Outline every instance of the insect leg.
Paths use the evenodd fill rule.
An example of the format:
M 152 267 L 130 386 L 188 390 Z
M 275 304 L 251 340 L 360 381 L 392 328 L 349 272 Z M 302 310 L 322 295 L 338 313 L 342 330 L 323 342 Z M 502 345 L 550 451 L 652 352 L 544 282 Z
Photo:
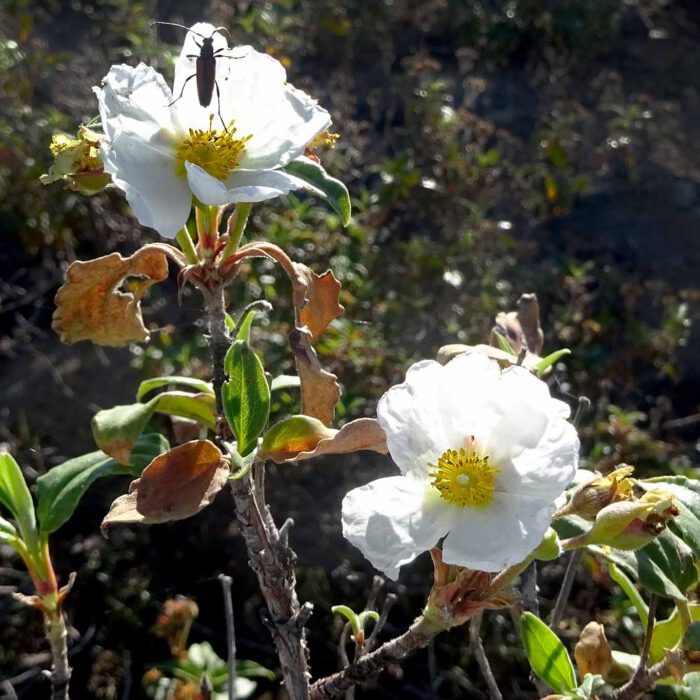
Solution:
M 180 95 L 168 105 L 170 107 L 182 98 L 186 85 L 192 78 L 196 77 L 196 73 L 194 73 L 191 75 L 184 81 Z
M 221 105 L 220 92 L 219 88 L 218 83 L 215 78 L 214 85 L 216 90 L 218 107 L 218 115 L 224 129 L 228 134 L 228 130 L 226 125 L 221 114 Z

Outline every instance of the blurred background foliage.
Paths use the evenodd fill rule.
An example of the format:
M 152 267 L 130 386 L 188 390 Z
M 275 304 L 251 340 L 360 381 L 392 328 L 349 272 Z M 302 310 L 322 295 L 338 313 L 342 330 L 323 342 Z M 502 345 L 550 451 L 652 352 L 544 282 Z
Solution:
M 89 198 L 38 183 L 50 164 L 49 139 L 56 130 L 73 131 L 96 115 L 92 90 L 113 63 L 146 61 L 170 77 L 183 31 L 149 26 L 153 20 L 226 25 L 237 43 L 249 43 L 283 61 L 293 82 L 329 108 L 341 137 L 335 150 L 320 153 L 327 170 L 345 181 L 353 197 L 354 219 L 346 230 L 324 204 L 301 194 L 256 207 L 247 235 L 271 240 L 319 272 L 330 266 L 342 283 L 346 313 L 317 344 L 322 360 L 344 384 L 339 421 L 373 413 L 377 398 L 418 358 L 431 357 L 442 343 L 485 341 L 497 312 L 512 309 L 520 292 L 535 291 L 540 299 L 546 351 L 568 346 L 573 352 L 553 373 L 552 390 L 568 400 L 585 393 L 594 404 L 582 427 L 587 467 L 608 470 L 621 461 L 635 464 L 642 475 L 664 472 L 696 474 L 700 376 L 697 360 L 700 252 L 700 6 L 693 0 L 278 0 L 210 0 L 197 6 L 178 0 L 3 0 L 0 17 L 0 436 L 34 478 L 62 460 L 93 449 L 88 422 L 96 409 L 132 401 L 140 377 L 172 373 L 206 376 L 209 368 L 194 293 L 177 306 L 175 280 L 151 290 L 144 315 L 155 332 L 149 346 L 107 351 L 86 344 L 62 348 L 50 328 L 54 294 L 70 261 L 131 250 L 156 235 L 138 226 L 120 192 L 108 192 Z M 60 575 L 79 571 L 70 611 L 76 631 L 74 697 L 140 697 L 143 670 L 168 654 L 162 642 L 147 634 L 164 599 L 179 593 L 199 599 L 201 613 L 191 635 L 225 654 L 223 616 L 215 574 L 224 569 L 234 576 L 239 654 L 273 668 L 274 658 L 253 578 L 247 570 L 226 495 L 192 521 L 147 529 L 122 528 L 107 543 L 97 534 L 101 516 L 124 483 L 98 488 L 56 537 Z M 269 488 L 276 513 L 296 518 L 292 542 L 299 554 L 300 595 L 317 603 L 310 625 L 314 674 L 335 670 L 340 622 L 331 618 L 330 605 L 345 603 L 361 610 L 372 576 L 371 568 L 340 538 L 339 503 L 346 490 L 392 469 L 387 460 L 358 456 L 272 471 Z M 395 669 L 364 697 L 486 697 L 462 628 L 451 632 L 403 670 Z M 291 318 L 288 282 L 274 265 L 259 260 L 246 269 L 231 293 L 231 311 L 264 296 L 275 310 L 256 324 L 254 343 L 272 374 L 293 371 L 285 340 Z M 631 651 L 642 630 L 604 568 L 591 559 L 571 601 L 564 637 L 571 640 L 593 616 L 603 621 L 618 648 Z M 13 679 L 21 698 L 46 691 L 36 669 L 45 659 L 37 617 L 5 595 L 0 597 L 0 675 Z M 511 618 L 492 613 L 485 642 L 508 698 L 534 697 Z M 430 566 L 422 557 L 392 589 L 403 592 L 387 631 L 402 630 L 423 603 Z M 542 569 L 542 598 L 553 598 L 562 569 L 555 564 Z M 297 411 L 297 396 L 292 391 L 276 395 L 275 415 Z M 28 582 L 3 558 L 8 589 L 27 590 Z

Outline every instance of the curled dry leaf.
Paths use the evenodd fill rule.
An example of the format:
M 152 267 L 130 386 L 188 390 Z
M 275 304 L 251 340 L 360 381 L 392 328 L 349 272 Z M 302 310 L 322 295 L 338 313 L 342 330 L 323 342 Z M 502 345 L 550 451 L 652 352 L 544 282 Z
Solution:
M 517 356 L 523 348 L 532 354 L 537 355 L 541 354 L 543 343 L 543 332 L 540 325 L 539 304 L 535 293 L 524 293 L 518 299 L 516 311 L 499 313 L 496 317 L 496 323 L 494 331 L 498 332 L 506 338 Z
M 364 450 L 370 450 L 387 455 L 386 435 L 376 419 L 362 418 L 346 424 L 339 430 L 329 429 L 316 419 L 301 415 L 284 420 L 272 427 L 265 436 L 260 452 L 260 457 L 280 463 L 305 460 L 328 454 L 344 454 Z
M 314 340 L 318 338 L 333 320 L 338 317 L 345 311 L 339 301 L 341 285 L 330 269 L 321 275 L 318 275 L 305 265 L 293 262 L 296 275 L 294 282 L 295 288 L 295 298 L 297 297 L 296 290 L 298 284 L 303 288 L 303 298 L 306 303 L 300 305 L 299 317 L 300 325 L 306 327 Z
M 155 244 L 150 246 L 144 246 L 128 258 L 123 258 L 118 252 L 89 261 L 76 261 L 68 268 L 66 281 L 55 295 L 56 309 L 53 316 L 53 327 L 64 343 L 70 344 L 83 340 L 91 340 L 98 344 L 108 346 L 122 346 L 134 342 L 148 341 L 149 333 L 143 323 L 140 308 L 140 300 L 150 286 L 166 277 L 168 273 L 166 255 L 161 246 Z M 133 292 L 120 292 L 119 287 L 128 276 L 141 278 L 133 287 Z
M 316 418 L 326 425 L 330 425 L 334 419 L 335 406 L 339 400 L 341 392 L 335 375 L 322 368 L 315 351 L 309 342 L 308 334 L 303 330 L 296 328 L 289 335 L 290 346 L 295 357 L 301 390 L 301 412 L 305 415 Z
M 581 632 L 579 641 L 575 647 L 575 657 L 581 678 L 588 673 L 606 676 L 613 664 L 612 650 L 606 638 L 603 626 L 595 621 L 588 623 Z
M 117 498 L 113 503 L 101 526 L 102 531 L 105 535 L 114 524 L 133 523 L 152 524 L 188 518 L 208 506 L 227 481 L 229 474 L 229 464 L 217 447 L 209 440 L 195 440 L 179 446 L 155 458 L 144 471 L 141 477 L 131 483 L 128 493 Z

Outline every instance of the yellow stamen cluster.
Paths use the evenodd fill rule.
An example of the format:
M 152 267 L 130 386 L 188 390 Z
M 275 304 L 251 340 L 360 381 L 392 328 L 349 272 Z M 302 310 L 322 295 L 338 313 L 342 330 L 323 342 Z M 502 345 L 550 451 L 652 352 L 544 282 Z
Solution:
M 179 176 L 186 177 L 185 161 L 198 165 L 213 177 L 223 181 L 237 167 L 245 148 L 246 143 L 251 139 L 250 135 L 240 138 L 235 138 L 236 130 L 230 123 L 227 130 L 219 131 L 212 129 L 213 115 L 208 130 L 190 129 L 189 133 L 176 149 L 176 171 Z
M 326 129 L 315 137 L 307 146 L 307 149 L 312 150 L 322 146 L 334 148 L 340 136 L 339 134 L 331 132 L 327 129 Z
M 471 449 L 460 448 L 459 450 L 451 449 L 446 450 L 437 460 L 437 464 L 428 463 L 432 470 L 429 475 L 432 479 L 432 484 L 439 492 L 442 499 L 449 503 L 462 507 L 485 508 L 491 503 L 495 489 L 495 479 L 500 470 L 488 465 L 488 456 L 482 456 Z

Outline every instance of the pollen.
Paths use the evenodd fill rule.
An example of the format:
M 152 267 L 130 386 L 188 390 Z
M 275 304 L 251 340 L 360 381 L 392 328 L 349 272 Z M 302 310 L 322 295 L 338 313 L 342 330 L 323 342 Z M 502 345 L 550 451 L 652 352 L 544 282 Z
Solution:
M 495 479 L 500 470 L 495 467 L 489 466 L 488 456 L 482 456 L 472 448 L 473 439 L 469 444 L 468 449 L 462 448 L 458 450 L 448 449 L 438 458 L 437 464 L 429 463 L 432 484 L 439 492 L 442 499 L 448 503 L 462 507 L 470 507 L 480 509 L 488 507 L 492 501 L 495 488 Z
M 238 137 L 232 121 L 226 130 L 220 131 L 212 129 L 213 119 L 212 115 L 208 130 L 190 129 L 188 134 L 176 148 L 176 172 L 181 177 L 186 177 L 185 161 L 198 165 L 213 177 L 224 181 L 228 175 L 235 170 L 245 149 L 246 144 L 252 136 Z

